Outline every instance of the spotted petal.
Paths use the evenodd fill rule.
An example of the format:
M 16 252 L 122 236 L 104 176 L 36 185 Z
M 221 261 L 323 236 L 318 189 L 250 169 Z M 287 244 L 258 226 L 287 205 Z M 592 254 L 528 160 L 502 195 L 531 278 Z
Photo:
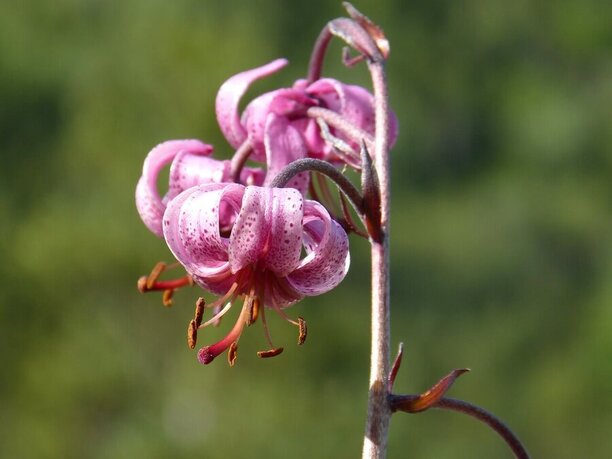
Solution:
M 183 151 L 176 156 L 171 165 L 169 190 L 167 194 L 164 198 L 164 203 L 173 198 L 183 191 L 191 187 L 207 183 L 220 183 L 232 181 L 231 172 L 231 162 L 228 160 L 217 160 L 212 158 L 194 154 L 188 151 Z M 264 182 L 265 175 L 264 171 L 259 168 L 243 167 L 240 176 L 240 182 L 247 184 L 260 185 Z
M 288 61 L 284 59 L 277 59 L 263 66 L 257 68 L 242 72 L 228 79 L 221 87 L 217 95 L 216 102 L 216 114 L 219 125 L 224 135 L 228 141 L 234 148 L 238 148 L 247 138 L 247 133 L 245 128 L 241 122 L 239 112 L 239 103 L 241 98 L 253 82 L 276 72 L 287 65 Z
M 228 239 L 220 234 L 219 210 L 223 202 L 238 211 L 244 187 L 236 184 L 221 184 L 211 183 L 188 189 L 180 194 L 170 202 L 164 216 L 164 236 L 169 247 L 175 257 L 195 279 L 202 286 L 216 293 L 224 293 L 233 280 L 233 273 L 229 271 L 228 250 Z
M 301 118 L 305 116 L 306 110 L 310 107 L 318 104 L 316 100 L 310 97 L 303 91 L 290 88 L 284 88 L 269 92 L 264 94 L 256 98 L 248 104 L 244 111 L 242 118 L 242 123 L 245 127 L 254 150 L 251 159 L 262 162 L 266 161 L 268 153 L 265 147 L 265 136 L 266 126 L 269 116 L 273 114 L 289 119 Z
M 350 263 L 350 257 L 348 249 L 348 238 L 343 228 L 335 221 L 331 219 L 326 209 L 316 201 L 306 200 L 305 204 L 304 217 L 304 244 L 307 254 L 294 271 L 287 276 L 287 281 L 292 288 L 304 296 L 312 296 L 322 294 L 336 287 L 343 279 L 348 271 Z
M 270 220 L 270 232 L 266 252 L 262 254 L 263 265 L 279 277 L 284 277 L 294 270 L 299 263 L 302 244 L 303 199 L 301 193 L 293 188 L 272 188 L 272 198 L 267 216 Z
M 266 122 L 265 135 L 265 147 L 267 154 L 267 174 L 265 180 L 264 185 L 269 185 L 282 169 L 293 161 L 300 159 L 305 158 L 307 154 L 307 149 L 301 133 L 291 125 L 286 117 L 278 116 L 274 113 L 270 113 Z M 303 194 L 307 193 L 309 182 L 309 172 L 304 172 L 298 174 L 287 183 L 286 187 L 297 189 Z
M 190 152 L 194 155 L 207 156 L 211 154 L 213 150 L 212 146 L 203 143 L 198 140 L 172 140 L 158 145 L 151 150 L 144 162 L 142 174 L 136 188 L 136 205 L 141 218 L 147 227 L 155 234 L 162 238 L 162 217 L 166 207 L 159 194 L 157 188 L 157 178 L 161 169 L 169 163 L 182 151 Z

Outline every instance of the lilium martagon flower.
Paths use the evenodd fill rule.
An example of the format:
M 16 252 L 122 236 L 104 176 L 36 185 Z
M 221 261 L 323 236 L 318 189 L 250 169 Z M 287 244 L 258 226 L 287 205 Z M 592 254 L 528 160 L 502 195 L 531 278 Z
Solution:
M 158 237 L 163 238 L 162 219 L 168 203 L 183 191 L 197 185 L 209 183 L 222 183 L 231 181 L 231 160 L 217 160 L 212 158 L 213 146 L 194 139 L 165 141 L 151 150 L 144 161 L 142 173 L 137 185 L 135 196 L 137 210 L 146 227 Z M 160 275 L 169 268 L 177 267 L 178 264 L 168 265 L 159 261 L 149 275 L 139 278 L 137 286 L 140 292 L 163 291 L 162 301 L 165 306 L 171 306 L 175 290 L 182 287 L 193 285 L 193 281 L 188 274 L 172 280 L 159 280 Z M 243 167 L 238 178 L 242 183 L 260 185 L 264 183 L 265 173 L 261 168 Z M 162 169 L 170 163 L 168 190 L 162 198 L 157 187 L 158 177 Z M 221 208 L 221 214 L 226 228 L 231 215 L 229 209 Z
M 252 100 L 240 115 L 239 106 L 241 98 L 253 82 L 277 72 L 289 63 L 284 59 L 277 59 L 265 65 L 236 74 L 225 82 L 218 92 L 216 100 L 216 112 L 219 125 L 228 142 L 235 148 L 240 148 L 248 141 L 252 150 L 250 159 L 261 162 L 266 162 L 266 146 L 267 130 L 270 129 L 269 117 L 273 115 L 283 118 L 288 126 L 294 129 L 300 134 L 297 140 L 301 143 L 304 157 L 321 159 L 334 163 L 344 163 L 358 168 L 360 164 L 359 148 L 362 138 L 352 138 L 333 128 L 330 129 L 331 135 L 347 143 L 356 154 L 339 156 L 339 152 L 324 137 L 316 117 L 308 114 L 309 109 L 315 107 L 323 108 L 337 115 L 368 138 L 375 132 L 374 97 L 368 90 L 360 86 L 346 84 L 332 78 L 321 78 L 309 84 L 305 79 L 297 80 L 291 88 L 283 88 L 265 93 Z M 391 112 L 390 123 L 390 135 L 391 145 L 396 141 L 398 129 L 396 116 Z
M 207 304 L 201 299 L 197 303 L 195 316 L 188 326 L 188 345 L 195 349 L 198 330 L 215 323 L 238 303 L 243 302 L 237 320 L 228 334 L 216 343 L 202 347 L 198 353 L 198 360 L 205 365 L 227 350 L 230 366 L 234 363 L 237 353 L 237 344 L 245 325 L 252 325 L 260 316 L 269 349 L 257 353 L 262 358 L 278 355 L 284 349 L 273 346 L 266 320 L 266 308 L 273 310 L 286 320 L 300 329 L 298 343 L 302 344 L 306 337 L 306 324 L 302 318 L 295 320 L 288 317 L 284 310 L 305 297 L 319 295 L 336 287 L 347 273 L 350 261 L 347 234 L 319 202 L 304 199 L 298 190 L 291 188 L 278 188 L 209 183 L 188 189 L 169 202 L 163 218 L 163 233 L 169 248 L 197 285 L 219 296 L 217 300 Z M 232 211 L 229 234 L 224 230 L 220 210 L 224 206 Z M 213 310 L 212 317 L 202 324 L 204 308 Z

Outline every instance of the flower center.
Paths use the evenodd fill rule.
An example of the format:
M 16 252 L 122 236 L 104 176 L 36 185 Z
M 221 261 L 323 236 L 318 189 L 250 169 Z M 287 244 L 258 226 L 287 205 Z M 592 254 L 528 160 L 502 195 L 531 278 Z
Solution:
M 232 307 L 239 297 L 243 299 L 241 311 L 236 322 L 228 334 L 215 344 L 202 347 L 198 352 L 198 360 L 204 364 L 210 363 L 219 355 L 228 350 L 228 362 L 232 367 L 237 359 L 238 342 L 244 328 L 253 324 L 261 317 L 266 341 L 269 345 L 269 349 L 256 352 L 261 359 L 277 356 L 283 352 L 283 347 L 274 347 L 266 317 L 264 303 L 282 318 L 299 329 L 298 344 L 303 344 L 307 334 L 306 322 L 300 316 L 297 321 L 288 317 L 271 297 L 266 304 L 265 292 L 266 287 L 274 291 L 289 294 L 282 279 L 278 279 L 272 272 L 261 269 L 257 264 L 246 267 L 239 272 L 235 281 L 224 295 L 207 305 L 203 298 L 197 299 L 194 317 L 189 323 L 187 331 L 188 346 L 193 350 L 197 343 L 198 331 L 210 325 L 218 326 L 222 318 Z M 139 292 L 163 291 L 162 299 L 164 306 L 169 307 L 173 304 L 173 294 L 178 288 L 194 285 L 193 278 L 189 275 L 170 280 L 159 280 L 160 276 L 166 271 L 178 267 L 178 263 L 167 265 L 163 262 L 158 262 L 149 275 L 140 277 L 137 284 Z M 205 308 L 213 311 L 211 318 L 203 322 Z
M 204 299 L 200 298 L 196 304 L 195 318 L 190 321 L 188 328 L 188 346 L 193 349 L 196 345 L 198 330 L 210 325 L 217 325 L 222 317 L 229 311 L 238 297 L 243 297 L 243 304 L 238 319 L 228 334 L 215 344 L 202 347 L 198 352 L 198 360 L 205 365 L 211 362 L 222 353 L 228 350 L 228 362 L 232 367 L 237 359 L 238 342 L 244 327 L 254 324 L 260 316 L 263 325 L 265 337 L 269 346 L 268 350 L 258 351 L 257 355 L 261 358 L 267 358 L 279 355 L 283 352 L 283 347 L 274 347 L 266 318 L 264 291 L 263 286 L 271 284 L 270 278 L 276 278 L 271 272 L 261 271 L 254 266 L 241 271 L 227 293 L 209 305 L 205 305 Z M 299 331 L 298 344 L 301 345 L 305 341 L 307 330 L 305 321 L 301 317 L 296 321 L 289 318 L 270 298 L 267 305 L 275 310 L 283 319 L 298 327 Z M 202 324 L 204 307 L 213 309 L 214 314 L 212 318 Z

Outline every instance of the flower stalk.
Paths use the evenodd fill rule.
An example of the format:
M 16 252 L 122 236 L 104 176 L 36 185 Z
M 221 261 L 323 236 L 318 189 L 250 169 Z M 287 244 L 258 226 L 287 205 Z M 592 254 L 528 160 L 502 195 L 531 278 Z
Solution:
M 139 291 L 163 291 L 163 303 L 170 307 L 175 289 L 194 284 L 218 296 L 210 305 L 200 298 L 187 328 L 187 346 L 195 350 L 199 329 L 216 324 L 239 300 L 243 302 L 237 321 L 224 338 L 198 350 L 198 361 L 207 365 L 225 351 L 231 367 L 236 362 L 239 339 L 244 329 L 261 319 L 269 349 L 256 353 L 261 359 L 280 355 L 284 349 L 273 345 L 266 319 L 266 307 L 299 329 L 298 346 L 305 342 L 308 328 L 303 318 L 291 319 L 283 310 L 307 296 L 319 295 L 336 287 L 346 275 L 350 261 L 347 232 L 353 232 L 368 238 L 371 246 L 371 351 L 367 411 L 362 459 L 384 459 L 391 416 L 394 412 L 418 413 L 434 407 L 458 411 L 483 421 L 503 437 L 518 458 L 529 458 L 525 449 L 509 428 L 487 411 L 469 403 L 444 397 L 456 379 L 468 369 L 456 369 L 421 395 L 397 395 L 392 392 L 403 354 L 402 344 L 392 366 L 390 360 L 390 150 L 397 136 L 397 119 L 390 110 L 384 64 L 389 54 L 389 44 L 381 28 L 345 1 L 348 16 L 329 21 L 317 39 L 310 60 L 307 78 L 257 97 L 240 114 L 239 101 L 253 82 L 281 70 L 288 62 L 283 58 L 233 76 L 222 85 L 216 97 L 216 115 L 222 132 L 236 152 L 231 160 L 212 159 L 213 147 L 195 139 L 169 141 L 158 145 L 147 155 L 136 191 L 136 206 L 145 225 L 166 244 L 187 275 L 174 280 L 158 280 L 169 266 L 159 262 L 149 275 L 138 279 Z M 347 43 L 342 60 L 348 67 L 364 61 L 371 76 L 373 91 L 320 76 L 328 46 L 334 35 Z M 157 188 L 158 174 L 169 164 L 168 192 L 162 197 Z M 361 186 L 358 190 L 344 174 L 347 167 L 361 173 Z M 335 212 L 338 206 L 323 175 L 337 185 L 341 212 Z M 357 227 L 348 207 L 349 200 L 366 231 Z M 212 317 L 203 323 L 205 308 L 212 309 Z M 246 166 L 247 161 L 265 164 L 265 168 Z M 315 200 L 306 199 L 308 191 Z
M 379 240 L 371 240 L 372 307 L 371 312 L 371 350 L 368 407 L 362 458 L 375 459 L 385 458 L 389 424 L 391 416 L 391 411 L 387 398 L 388 394 L 386 380 L 390 367 L 390 255 L 389 251 L 390 209 L 390 175 L 388 147 L 389 123 L 386 81 L 383 62 L 368 62 L 373 83 L 375 102 L 375 139 L 374 162 L 379 184 L 380 196 L 380 233 Z
M 379 204 L 379 221 L 368 220 L 371 248 L 371 280 L 372 284 L 371 301 L 371 348 L 368 405 L 362 457 L 366 459 L 380 459 L 385 457 L 389 424 L 392 412 L 388 400 L 389 395 L 387 382 L 390 366 L 389 348 L 390 344 L 390 268 L 389 254 L 390 178 L 389 146 L 391 126 L 390 121 L 386 79 L 384 69 L 384 62 L 389 52 L 388 42 L 381 29 L 346 1 L 343 5 L 351 17 L 334 19 L 327 24 L 320 34 L 315 44 L 311 57 L 308 75 L 308 83 L 320 78 L 325 54 L 332 36 L 337 36 L 358 52 L 360 56 L 344 61 L 351 64 L 366 59 L 374 90 L 374 111 L 375 119 L 373 159 L 379 197 L 373 200 Z M 364 144 L 372 141 L 367 138 L 363 138 L 359 141 Z M 338 126 L 342 124 L 336 120 L 327 119 Z M 314 112 L 314 116 L 326 114 Z

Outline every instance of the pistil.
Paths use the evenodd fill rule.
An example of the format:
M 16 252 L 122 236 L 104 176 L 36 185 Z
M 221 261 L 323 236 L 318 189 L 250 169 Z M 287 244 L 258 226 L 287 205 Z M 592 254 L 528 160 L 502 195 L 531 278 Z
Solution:
M 247 309 L 243 306 L 243 307 L 237 321 L 231 331 L 220 341 L 212 345 L 201 348 L 198 353 L 198 360 L 203 364 L 208 364 L 214 360 L 219 355 L 232 346 L 234 347 L 233 358 L 235 361 L 235 353 L 238 339 L 239 339 L 246 322 Z M 232 359 L 230 359 L 230 363 L 232 363 Z

